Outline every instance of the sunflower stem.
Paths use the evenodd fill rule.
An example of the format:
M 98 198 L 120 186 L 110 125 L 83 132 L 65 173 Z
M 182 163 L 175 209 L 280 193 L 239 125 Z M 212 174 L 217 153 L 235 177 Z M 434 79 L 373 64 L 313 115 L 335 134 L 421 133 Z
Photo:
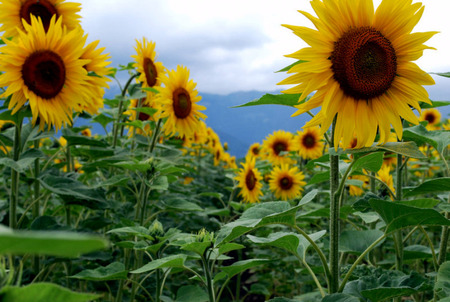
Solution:
M 34 196 L 35 202 L 34 202 L 32 214 L 33 214 L 33 219 L 36 220 L 40 215 L 40 184 L 38 179 L 40 172 L 40 162 L 38 157 L 34 162 Z M 35 255 L 33 259 L 33 267 L 35 274 L 36 272 L 37 275 L 40 270 L 40 260 L 38 255 Z M 38 140 L 35 140 L 34 145 L 35 149 L 39 149 L 40 141 L 40 139 L 36 139 Z
M 330 256 L 329 263 L 331 275 L 329 293 L 337 293 L 339 286 L 339 214 L 340 210 L 339 201 L 339 197 L 337 193 L 339 185 L 339 155 L 330 155 L 330 227 L 330 244 L 329 242 Z M 336 122 L 336 116 L 333 121 L 331 138 L 330 143 L 330 149 L 334 148 L 334 133 Z
M 403 238 L 402 231 L 398 230 L 394 236 L 396 253 L 396 269 L 400 271 L 402 271 L 403 265 L 403 241 L 402 236 Z M 401 154 L 397 154 L 396 178 L 396 192 L 395 199 L 399 202 L 402 198 L 402 181 L 403 183 L 402 174 L 402 167 L 403 159 Z
M 17 212 L 19 189 L 19 178 L 20 174 L 16 169 L 11 169 L 11 190 L 10 203 L 9 222 L 10 228 L 15 229 L 17 226 Z M 14 139 L 13 146 L 13 159 L 16 163 L 19 159 L 21 151 L 21 135 L 23 120 L 19 111 L 19 116 L 15 125 Z

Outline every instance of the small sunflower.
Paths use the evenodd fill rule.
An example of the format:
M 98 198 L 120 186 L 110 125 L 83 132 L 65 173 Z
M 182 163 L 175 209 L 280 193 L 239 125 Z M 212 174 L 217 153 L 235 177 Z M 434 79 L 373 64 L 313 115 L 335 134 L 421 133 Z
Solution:
M 160 80 L 165 86 L 160 88 L 160 93 L 156 95 L 161 106 L 159 117 L 162 119 L 167 117 L 167 120 L 164 124 L 164 128 L 165 134 L 169 136 L 177 133 L 181 136 L 191 136 L 199 127 L 200 118 L 205 119 L 206 115 L 200 112 L 200 110 L 205 110 L 205 107 L 196 103 L 202 99 L 197 94 L 196 83 L 189 79 L 189 71 L 186 67 L 178 66 L 176 70 L 169 71 L 167 76 L 163 75 Z
M 428 123 L 426 127 L 429 130 L 436 130 L 438 129 L 437 125 L 440 123 L 441 119 L 441 114 L 437 109 L 433 108 L 424 110 L 423 111 L 419 118 L 420 121 L 427 121 Z
M 420 58 L 424 50 L 432 48 L 423 44 L 438 32 L 411 33 L 423 14 L 424 8 L 421 3 L 414 3 L 410 0 L 383 0 L 375 12 L 372 0 L 343 0 L 339 1 L 321 0 L 312 0 L 311 4 L 318 17 L 301 11 L 314 25 L 318 30 L 300 26 L 285 25 L 310 46 L 287 56 L 308 62 L 295 65 L 287 72 L 293 74 L 278 84 L 298 84 L 294 87 L 286 90 L 283 93 L 301 93 L 299 100 L 304 100 L 311 92 L 316 91 L 314 95 L 304 103 L 297 106 L 298 110 L 294 116 L 320 106 L 321 110 L 305 127 L 321 125 L 321 132 L 326 133 L 336 116 L 334 139 L 335 149 L 339 145 L 339 141 L 343 140 L 343 146 L 348 146 L 354 132 L 357 137 L 357 148 L 373 145 L 378 129 L 379 135 L 379 143 L 385 143 L 389 136 L 391 123 L 400 140 L 402 135 L 401 117 L 414 124 L 419 123 L 410 106 L 420 111 L 419 102 L 430 103 L 427 91 L 421 86 L 434 84 L 433 78 L 412 62 Z
M 270 175 L 269 187 L 276 197 L 283 200 L 293 199 L 301 195 L 303 188 L 307 183 L 302 180 L 304 180 L 304 176 L 302 172 L 295 166 L 291 167 L 285 163 L 280 166 L 275 166 Z
M 63 18 L 62 25 L 67 27 L 68 31 L 80 26 L 80 15 L 77 14 L 81 9 L 81 4 L 72 2 L 67 2 L 63 0 L 2 0 L 0 4 L 0 32 L 4 32 L 4 37 L 15 37 L 18 35 L 18 31 L 26 30 L 22 22 L 23 19 L 26 24 L 31 24 L 31 19 L 30 15 L 41 18 L 45 31 L 48 31 L 53 15 L 57 18 L 61 17 Z
M 86 128 L 81 131 L 81 135 L 88 137 L 91 137 L 92 135 L 91 130 L 90 128 Z
M 315 159 L 320 157 L 323 153 L 323 149 L 324 145 L 322 141 L 322 136 L 320 133 L 320 127 L 310 127 L 302 131 L 298 131 L 294 138 L 294 145 L 298 150 L 300 156 L 305 159 Z
M 293 137 L 292 133 L 282 130 L 278 130 L 268 136 L 263 142 L 262 150 L 264 158 L 268 160 L 272 163 L 276 165 L 291 163 L 294 161 L 286 155 L 281 152 L 289 152 L 294 150 Z
M 393 183 L 393 177 L 391 173 L 390 174 L 391 169 L 390 166 L 386 165 L 383 165 L 381 169 L 377 172 L 376 177 L 389 187 L 392 192 L 395 193 L 395 189 Z M 391 199 L 395 198 L 393 197 L 395 196 L 391 196 Z M 381 188 L 384 189 L 384 188 L 385 187 Z
M 261 147 L 260 143 L 253 143 L 252 146 L 251 144 L 247 153 L 247 157 L 248 156 L 256 157 L 256 158 L 260 156 Z
M 263 195 L 262 190 L 262 184 L 261 182 L 262 178 L 261 174 L 255 166 L 255 158 L 247 157 L 245 163 L 241 163 L 242 167 L 239 170 L 238 174 L 235 178 L 238 182 L 238 187 L 241 188 L 239 195 L 242 196 L 245 202 L 254 203 L 259 202 L 259 197 Z
M 83 104 L 84 100 L 94 97 L 95 93 L 90 90 L 87 84 L 88 74 L 84 66 L 91 61 L 80 59 L 85 41 L 81 29 L 69 31 L 62 26 L 62 18 L 53 17 L 46 33 L 41 19 L 31 16 L 31 26 L 24 22 L 25 32 L 19 31 L 21 39 L 4 40 L 5 44 L 0 55 L 0 70 L 5 71 L 0 76 L 0 87 L 8 86 L 2 97 L 11 96 L 9 107 L 14 115 L 28 101 L 33 115 L 32 124 L 34 125 L 39 121 L 41 131 L 47 123 L 49 130 L 53 125 L 56 130 L 72 122 L 72 110 L 80 108 L 80 99 Z
M 217 144 L 213 151 L 214 161 L 214 166 L 219 166 L 220 163 L 223 159 L 223 157 L 225 153 L 221 144 Z
M 139 120 L 143 122 L 150 121 L 155 121 L 154 116 L 141 111 L 135 110 L 138 108 L 155 108 L 152 106 L 156 105 L 152 102 L 149 102 L 149 98 L 145 97 L 139 100 L 135 99 L 131 100 L 127 111 L 124 112 L 124 114 L 128 114 L 131 121 Z M 153 134 L 151 125 L 147 123 L 144 125 L 144 129 L 142 130 L 138 128 L 130 127 L 128 133 L 129 136 L 132 136 L 134 132 L 139 135 L 147 136 L 151 136 Z
M 352 196 L 361 196 L 364 192 L 364 188 L 365 190 L 368 186 L 369 182 L 369 178 L 365 175 L 354 175 L 350 177 L 350 179 L 362 181 L 362 185 L 361 186 L 353 185 L 349 185 L 349 194 Z

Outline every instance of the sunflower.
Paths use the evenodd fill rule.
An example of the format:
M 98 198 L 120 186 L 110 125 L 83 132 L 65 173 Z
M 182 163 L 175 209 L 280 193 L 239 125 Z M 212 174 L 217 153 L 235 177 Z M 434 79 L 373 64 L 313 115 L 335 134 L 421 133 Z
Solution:
M 14 115 L 28 101 L 33 115 L 32 124 L 35 125 L 38 121 L 41 131 L 47 123 L 49 130 L 53 125 L 56 130 L 72 122 L 72 111 L 81 105 L 85 105 L 86 100 L 94 97 L 95 93 L 90 90 L 87 82 L 88 74 L 84 66 L 91 61 L 80 59 L 85 41 L 81 29 L 69 31 L 62 27 L 62 18 L 53 17 L 46 33 L 41 19 L 31 16 L 31 26 L 24 22 L 25 32 L 19 31 L 20 39 L 9 40 L 5 39 L 5 43 L 0 54 L 0 70 L 5 71 L 0 76 L 0 87 L 8 86 L 2 97 L 11 96 L 9 107 Z
M 247 154 L 247 156 L 257 157 L 256 158 L 260 156 L 261 147 L 260 143 L 253 143 L 249 148 Z
M 82 130 L 81 133 L 82 136 L 91 137 L 92 135 L 91 130 L 90 128 L 86 128 Z
M 134 121 L 139 120 L 143 122 L 150 121 L 155 121 L 154 116 L 141 111 L 135 110 L 138 108 L 152 108 L 156 110 L 153 106 L 155 106 L 155 104 L 149 101 L 149 98 L 145 97 L 139 100 L 137 99 L 132 99 L 128 110 L 123 113 L 129 116 L 130 120 Z M 153 132 L 151 125 L 147 122 L 142 130 L 136 127 L 128 127 L 128 135 L 131 136 L 135 133 L 139 135 L 147 136 L 151 136 Z
M 262 152 L 265 159 L 269 160 L 272 164 L 278 165 L 287 163 L 291 163 L 294 161 L 282 152 L 289 152 L 294 150 L 293 137 L 292 133 L 282 130 L 278 130 L 271 134 L 263 141 Z
M 214 161 L 214 166 L 219 166 L 220 163 L 223 159 L 223 157 L 225 153 L 221 144 L 216 144 L 216 146 L 213 151 Z
M 165 86 L 160 88 L 160 93 L 156 95 L 161 106 L 159 118 L 168 118 L 164 125 L 165 134 L 169 136 L 177 133 L 181 136 L 191 136 L 199 127 L 200 118 L 206 119 L 206 115 L 200 112 L 200 110 L 205 110 L 205 107 L 197 104 L 197 102 L 201 100 L 201 96 L 197 96 L 196 83 L 189 79 L 189 70 L 185 67 L 177 66 L 177 69 L 168 72 L 168 76 L 165 75 L 161 76 L 161 81 Z
M 269 187 L 276 197 L 283 200 L 293 199 L 299 196 L 303 190 L 303 187 L 307 184 L 302 180 L 304 180 L 304 176 L 302 172 L 295 166 L 291 167 L 287 164 L 283 164 L 280 166 L 275 166 L 270 175 Z
M 0 4 L 0 32 L 4 32 L 4 37 L 16 37 L 19 31 L 27 30 L 26 29 L 22 22 L 23 19 L 26 24 L 31 24 L 31 16 L 40 17 L 42 21 L 45 31 L 48 31 L 53 15 L 57 18 L 62 17 L 63 19 L 62 23 L 69 31 L 80 26 L 80 15 L 77 14 L 81 9 L 81 4 L 77 3 L 69 2 L 62 0 L 2 0 Z
M 334 145 L 336 149 L 342 138 L 344 146 L 348 146 L 355 130 L 357 138 L 357 148 L 372 145 L 379 129 L 379 143 L 385 143 L 388 138 L 391 124 L 400 140 L 402 135 L 401 117 L 416 125 L 419 121 L 410 108 L 410 105 L 420 111 L 419 102 L 430 103 L 427 91 L 421 86 L 434 84 L 432 77 L 420 69 L 413 61 L 421 57 L 425 49 L 433 49 L 423 44 L 438 32 L 410 33 L 422 16 L 424 8 L 421 3 L 412 4 L 412 0 L 383 0 L 374 14 L 373 0 L 344 0 L 338 1 L 322 0 L 312 0 L 311 4 L 318 17 L 313 16 L 306 12 L 300 12 L 313 23 L 317 30 L 299 26 L 285 25 L 310 46 L 302 49 L 288 56 L 293 58 L 308 61 L 291 67 L 288 73 L 295 73 L 278 84 L 299 84 L 282 92 L 300 94 L 299 100 L 303 100 L 312 92 L 317 91 L 307 102 L 296 106 L 299 110 L 293 115 L 298 115 L 321 105 L 321 110 L 305 127 L 320 125 L 322 134 L 328 130 L 334 119 L 337 115 L 335 128 Z
M 428 123 L 426 127 L 429 130 L 436 130 L 440 129 L 436 126 L 440 123 L 441 119 L 441 114 L 437 109 L 433 108 L 429 109 L 427 109 L 423 111 L 419 118 L 420 121 L 427 121 Z
M 376 177 L 381 181 L 387 186 L 389 187 L 391 191 L 395 194 L 395 189 L 393 183 L 393 177 L 391 173 L 390 174 L 391 169 L 389 165 L 383 165 L 379 171 L 377 172 Z M 393 199 L 395 197 L 391 195 L 391 199 Z
M 161 62 L 156 62 L 155 42 L 149 41 L 144 37 L 142 41 L 136 40 L 136 45 L 135 49 L 138 54 L 130 56 L 135 59 L 136 63 L 135 64 L 137 71 L 140 75 L 137 80 L 141 83 L 143 88 L 151 88 L 161 86 L 161 81 L 160 77 L 165 73 L 165 68 Z M 147 98 L 151 99 L 154 93 L 149 91 L 147 94 Z
M 238 187 L 241 188 L 239 195 L 242 196 L 245 202 L 254 203 L 259 202 L 259 197 L 263 195 L 262 190 L 262 184 L 261 182 L 262 178 L 261 174 L 255 166 L 255 158 L 247 157 L 245 163 L 241 163 L 242 167 L 239 170 L 238 174 L 235 178 L 238 182 Z
M 301 157 L 305 159 L 314 159 L 319 158 L 322 154 L 324 145 L 322 141 L 322 137 L 320 134 L 320 127 L 311 127 L 306 129 L 303 131 L 298 131 L 294 138 L 294 145 L 298 152 Z
M 349 194 L 352 196 L 361 196 L 364 192 L 364 188 L 365 190 L 368 186 L 369 182 L 369 178 L 365 175 L 354 175 L 349 177 L 351 178 L 349 179 L 356 180 L 363 182 L 361 186 L 353 185 L 349 185 Z

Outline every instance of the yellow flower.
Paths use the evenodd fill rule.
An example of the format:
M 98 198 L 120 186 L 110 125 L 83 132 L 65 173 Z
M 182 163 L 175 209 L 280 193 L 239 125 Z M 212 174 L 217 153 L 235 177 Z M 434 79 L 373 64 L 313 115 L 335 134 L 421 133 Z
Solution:
M 323 153 L 323 149 L 324 145 L 322 141 L 322 136 L 320 133 L 320 127 L 311 127 L 306 129 L 303 131 L 298 131 L 294 138 L 294 148 L 298 149 L 299 154 L 302 158 L 307 159 L 315 159 L 320 157 Z
M 437 126 L 440 122 L 441 118 L 441 114 L 437 109 L 433 108 L 424 110 L 423 111 L 419 118 L 420 121 L 427 121 L 428 123 L 426 127 L 429 130 L 438 130 Z
M 194 178 L 186 176 L 186 178 L 185 176 L 182 183 L 185 185 L 189 185 L 194 179 Z
M 285 154 L 281 152 L 289 152 L 294 150 L 293 139 L 292 133 L 282 130 L 278 130 L 268 136 L 263 142 L 262 150 L 263 158 L 268 160 L 275 165 L 285 164 L 289 164 L 294 161 Z
M 302 172 L 296 166 L 290 167 L 286 164 L 282 164 L 281 166 L 275 166 L 270 175 L 269 187 L 276 197 L 283 200 L 293 199 L 301 195 L 303 188 L 307 183 L 302 180 L 304 180 L 304 176 Z
M 86 100 L 91 98 L 96 94 L 89 89 L 87 82 L 88 75 L 86 70 L 83 66 L 89 63 L 89 60 L 80 59 L 85 41 L 81 28 L 69 31 L 62 27 L 62 17 L 55 22 L 54 16 L 46 33 L 41 20 L 32 16 L 30 25 L 24 23 L 26 32 L 20 31 L 20 38 L 9 41 L 5 39 L 6 45 L 2 47 L 0 55 L 0 70 L 5 71 L 0 76 L 0 87 L 8 86 L 2 97 L 11 96 L 9 107 L 14 115 L 28 101 L 33 115 L 32 124 L 35 125 L 38 121 L 41 131 L 47 123 L 49 130 L 53 125 L 56 130 L 72 122 L 72 110 L 86 104 Z
M 83 136 L 90 137 L 92 136 L 91 131 L 91 129 L 87 128 L 86 128 L 82 130 L 81 133 Z
M 16 37 L 19 31 L 27 30 L 22 23 L 23 19 L 27 24 L 31 24 L 31 19 L 30 14 L 35 17 L 40 17 L 42 21 L 45 31 L 48 31 L 53 16 L 62 17 L 62 25 L 67 27 L 68 31 L 80 26 L 79 17 L 78 13 L 81 8 L 81 4 L 72 2 L 67 2 L 63 0 L 2 0 L 0 3 L 0 25 L 1 23 L 0 32 L 4 32 L 4 37 Z
M 242 168 L 240 168 L 238 174 L 235 178 L 238 182 L 238 187 L 241 188 L 239 195 L 242 196 L 245 202 L 254 203 L 259 202 L 259 198 L 263 195 L 262 190 L 262 184 L 261 182 L 262 178 L 261 174 L 255 166 L 255 158 L 247 157 L 245 163 L 241 163 Z
M 251 144 L 247 153 L 247 157 L 248 156 L 256 157 L 256 158 L 260 156 L 261 147 L 260 143 L 253 143 L 252 146 Z
M 420 111 L 419 102 L 430 103 L 427 92 L 422 85 L 431 85 L 435 83 L 430 75 L 420 69 L 413 61 L 421 57 L 424 50 L 432 48 L 423 44 L 437 32 L 410 33 L 421 18 L 424 8 L 421 3 L 412 4 L 410 0 L 383 0 L 374 13 L 373 0 L 312 0 L 311 4 L 318 17 L 313 16 L 306 12 L 300 12 L 314 24 L 317 30 L 299 26 L 285 25 L 310 46 L 287 56 L 308 61 L 291 67 L 288 73 L 294 74 L 278 84 L 298 84 L 284 93 L 301 93 L 299 100 L 303 100 L 312 92 L 317 91 L 309 100 L 297 106 L 298 110 L 294 115 L 300 114 L 317 107 L 321 107 L 320 111 L 305 127 L 320 125 L 322 134 L 328 130 L 337 115 L 334 140 L 335 148 L 343 139 L 343 146 L 348 146 L 355 131 L 357 138 L 357 148 L 372 145 L 378 130 L 380 135 L 379 143 L 385 143 L 389 137 L 391 123 L 400 140 L 402 135 L 402 118 L 414 124 L 418 124 L 418 118 L 411 110 L 410 105 Z
M 155 121 L 154 116 L 141 111 L 137 112 L 136 108 L 152 108 L 156 110 L 154 107 L 154 103 L 150 102 L 148 96 L 139 100 L 133 98 L 130 102 L 130 105 L 128 110 L 123 113 L 130 116 L 130 120 L 134 121 L 139 120 L 143 122 L 148 121 Z M 150 124 L 146 124 L 143 131 L 138 128 L 133 129 L 133 127 L 129 127 L 128 136 L 132 136 L 134 131 L 136 131 L 136 134 L 147 136 L 152 136 L 152 129 Z
M 205 107 L 197 104 L 202 98 L 197 95 L 196 84 L 191 80 L 189 80 L 189 70 L 185 67 L 177 66 L 177 69 L 168 72 L 168 76 L 164 75 L 161 77 L 161 81 L 165 86 L 160 88 L 160 92 L 157 96 L 157 100 L 161 105 L 159 118 L 167 118 L 163 128 L 166 135 L 175 135 L 177 132 L 179 136 L 190 136 L 198 129 L 200 118 L 206 119 L 206 115 L 200 112 L 200 110 L 205 110 Z
M 350 177 L 350 179 L 359 180 L 363 182 L 362 186 L 350 185 L 349 186 L 349 194 L 352 196 L 360 196 L 364 193 L 364 189 L 367 188 L 369 182 L 369 178 L 367 176 L 363 175 L 354 175 Z
M 390 166 L 386 165 L 383 165 L 381 169 L 377 172 L 376 177 L 387 185 L 393 193 L 395 193 L 395 189 L 393 183 L 393 178 L 392 174 L 390 174 L 391 169 Z M 395 197 L 391 195 L 391 199 L 393 199 Z
M 220 163 L 223 158 L 223 157 L 225 153 L 221 144 L 216 144 L 216 146 L 213 151 L 214 161 L 214 166 L 219 166 Z

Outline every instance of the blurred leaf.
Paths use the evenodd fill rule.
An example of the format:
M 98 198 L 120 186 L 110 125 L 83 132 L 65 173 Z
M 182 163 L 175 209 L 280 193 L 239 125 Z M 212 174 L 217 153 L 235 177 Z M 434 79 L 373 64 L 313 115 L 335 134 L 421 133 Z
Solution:
M 404 129 L 403 134 L 403 140 L 411 140 L 415 142 L 420 145 L 421 144 L 427 143 L 434 147 L 441 154 L 446 147 L 450 144 L 450 131 L 440 130 L 428 131 L 423 125 L 419 124 L 419 125 L 412 127 Z
M 202 256 L 206 250 L 206 249 L 211 248 L 213 244 L 210 242 L 192 242 L 182 245 L 181 248 L 183 250 L 190 251 Z
M 141 172 L 145 172 L 151 169 L 152 168 L 152 164 L 146 161 L 140 161 L 136 159 L 134 159 L 130 161 L 123 161 L 111 164 L 114 166 L 118 167 L 135 172 L 137 171 Z
M 209 297 L 207 293 L 201 288 L 198 286 L 193 285 L 189 285 L 187 286 L 183 286 L 178 289 L 175 302 L 207 302 L 209 301 Z
M 437 211 L 432 209 L 428 209 L 418 208 L 400 204 L 393 202 L 381 200 L 375 200 L 373 199 L 369 201 L 371 206 L 382 218 L 386 224 L 386 228 L 385 233 L 389 234 L 394 231 L 410 226 L 425 225 L 450 226 L 450 220 L 447 219 Z
M 159 259 L 154 260 L 138 269 L 132 271 L 129 273 L 143 273 L 151 271 L 160 268 L 182 268 L 187 257 L 186 255 L 182 254 L 176 254 L 178 255 L 173 255 L 169 256 Z
M 68 289 L 52 283 L 35 283 L 23 287 L 5 286 L 0 291 L 0 297 L 2 302 L 42 302 L 46 301 L 57 302 L 89 302 L 97 299 L 101 296 L 96 294 L 80 293 L 71 291 Z
M 354 163 L 352 167 L 352 171 L 360 171 L 364 169 L 374 172 L 378 172 L 380 169 L 383 163 L 383 157 L 384 153 L 382 152 L 373 152 L 375 153 L 370 153 L 357 158 L 354 162 Z
M 278 71 L 276 72 L 286 72 L 290 70 L 293 66 L 303 63 L 308 62 L 303 60 L 299 60 L 289 65 Z
M 311 185 L 327 181 L 329 182 L 330 178 L 330 171 L 325 171 L 327 172 L 318 173 L 314 173 L 310 180 L 308 181 L 307 185 Z
M 114 122 L 115 120 L 115 119 L 102 113 L 99 114 L 95 116 L 94 116 L 92 120 L 98 123 L 104 127 L 105 128 L 106 128 L 108 124 Z
M 329 151 L 331 155 L 353 154 L 358 153 L 365 153 L 379 151 L 389 151 L 394 153 L 401 154 L 408 157 L 415 158 L 426 158 L 426 156 L 420 151 L 415 142 L 388 142 L 380 146 L 375 143 L 375 144 L 370 147 L 366 147 L 358 149 L 350 149 L 344 150 L 338 147 L 337 153 L 332 147 Z
M 348 230 L 344 230 L 340 235 L 339 244 L 340 242 L 339 249 L 340 252 L 347 252 L 359 254 L 362 254 L 367 248 L 384 234 L 381 230 L 364 230 L 360 231 Z M 378 244 L 379 246 L 384 240 Z
M 223 254 L 227 253 L 231 251 L 245 248 L 245 246 L 241 244 L 233 243 L 228 243 L 221 245 L 218 251 L 220 253 L 218 254 Z
M 438 297 L 443 298 L 450 297 L 450 261 L 445 261 L 447 262 L 442 263 L 440 267 L 439 268 L 436 281 L 434 288 Z
M 421 208 L 433 208 L 440 203 L 440 201 L 436 199 L 426 198 L 422 199 L 406 200 L 398 201 L 394 201 L 398 204 L 401 204 L 414 207 Z
M 403 251 L 403 256 L 404 260 L 427 259 L 432 258 L 432 252 L 430 248 L 426 246 L 420 245 L 411 245 L 406 247 L 405 247 Z
M 430 100 L 432 104 L 431 105 L 426 103 L 421 102 L 421 108 L 424 109 L 440 107 L 446 106 L 450 105 L 450 101 L 436 101 Z
M 163 199 L 162 204 L 166 206 L 167 208 L 174 209 L 181 211 L 204 211 L 204 209 L 198 205 L 194 203 L 181 198 L 173 198 L 171 199 L 164 200 Z
M 450 191 L 450 177 L 439 177 L 441 178 L 437 178 L 425 181 L 423 183 L 416 187 L 411 189 L 406 188 L 405 187 L 403 196 L 406 197 L 404 198 L 419 195 L 430 193 L 434 193 L 441 192 Z
M 116 228 L 108 231 L 107 233 L 123 234 L 140 237 L 141 238 L 152 240 L 154 239 L 150 234 L 149 230 L 147 228 L 140 226 L 130 226 L 126 227 Z
M 103 281 L 118 280 L 123 279 L 123 280 L 127 279 L 127 275 L 128 273 L 126 269 L 124 264 L 119 262 L 114 262 L 105 267 L 99 267 L 95 269 L 87 269 L 82 271 L 75 275 L 71 276 L 71 278 L 93 281 Z
M 250 268 L 261 265 L 266 264 L 267 264 L 272 261 L 268 259 L 248 259 L 250 260 L 246 260 L 238 261 L 228 266 L 223 266 L 219 268 L 220 270 L 226 274 L 228 278 L 231 278 L 236 275 Z
M 13 231 L 7 228 L 2 228 L 0 231 L 0 254 L 8 254 L 8 253 L 20 255 L 27 254 L 44 255 L 75 258 L 85 253 L 106 248 L 109 244 L 106 240 L 97 236 L 87 235 L 77 233 L 58 231 Z
M 292 107 L 301 104 L 299 101 L 300 94 L 276 94 L 278 95 L 270 94 L 265 94 L 260 98 L 244 104 L 236 106 L 231 107 L 236 108 L 243 107 L 259 105 L 281 105 L 290 106 Z
M 106 147 L 110 145 L 104 140 L 101 140 L 91 137 L 84 136 L 73 132 L 69 129 L 65 128 L 62 130 L 63 136 L 67 141 L 68 145 L 83 145 L 87 146 Z
M 323 302 L 358 302 L 361 301 L 357 298 L 353 296 L 346 294 L 340 293 L 336 293 L 334 294 L 328 295 L 323 298 L 322 301 Z

